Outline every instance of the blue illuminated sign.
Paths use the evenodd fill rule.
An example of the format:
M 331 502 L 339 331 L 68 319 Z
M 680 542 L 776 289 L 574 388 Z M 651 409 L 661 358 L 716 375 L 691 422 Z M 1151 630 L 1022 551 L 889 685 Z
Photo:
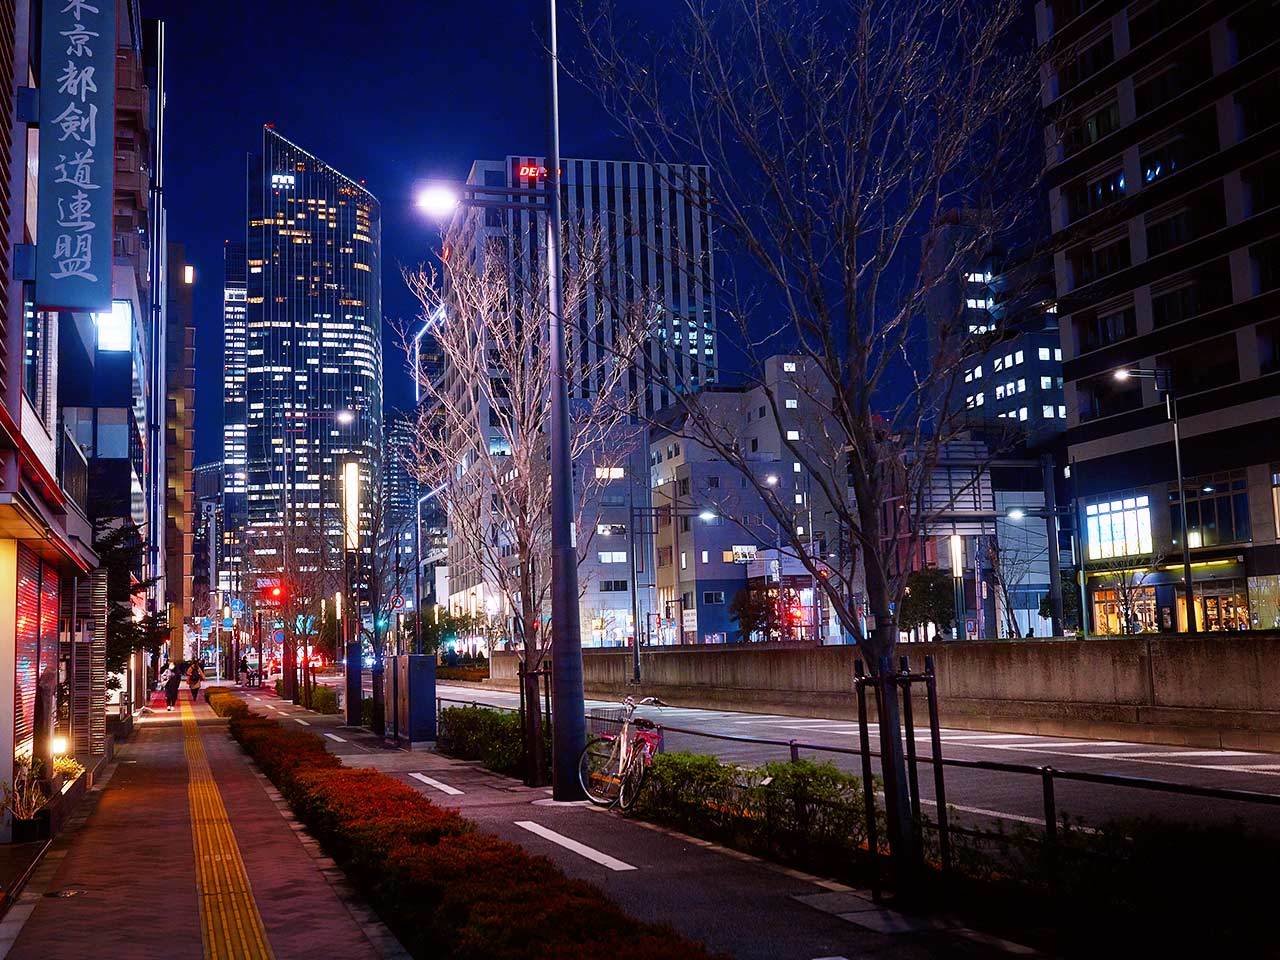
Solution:
M 112 236 L 115 98 L 116 10 L 115 0 L 48 0 L 43 6 L 40 89 L 39 192 L 36 247 L 36 302 L 39 307 L 100 312 L 111 312 Z

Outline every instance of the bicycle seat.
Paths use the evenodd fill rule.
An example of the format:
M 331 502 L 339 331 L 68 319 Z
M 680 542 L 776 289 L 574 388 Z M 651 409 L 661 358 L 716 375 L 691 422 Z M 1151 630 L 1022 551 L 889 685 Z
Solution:
M 648 730 L 655 729 L 657 725 L 652 721 L 642 717 L 638 717 L 633 720 L 633 724 L 636 728 Z

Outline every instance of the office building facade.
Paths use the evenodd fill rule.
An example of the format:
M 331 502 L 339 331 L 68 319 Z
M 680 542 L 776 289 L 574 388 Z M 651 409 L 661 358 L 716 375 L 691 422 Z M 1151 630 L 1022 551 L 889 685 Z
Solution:
M 165 498 L 164 531 L 166 572 L 165 577 L 171 646 L 181 647 L 185 627 L 190 625 L 193 617 L 193 557 L 195 526 L 194 459 L 195 393 L 195 325 L 193 303 L 195 267 L 187 261 L 182 244 L 170 243 L 168 247 L 168 274 L 166 286 L 165 337 Z
M 247 362 L 247 267 L 244 241 L 224 241 L 223 256 L 223 301 L 224 385 L 222 514 L 225 520 L 222 530 L 224 563 L 220 567 L 219 580 L 215 588 L 230 594 L 239 594 L 241 590 L 240 573 L 243 567 L 243 539 L 247 518 L 247 466 L 246 453 L 247 431 L 246 378 Z
M 718 366 L 714 262 L 707 206 L 707 168 L 691 164 L 654 165 L 628 161 L 565 159 L 562 163 L 563 218 L 584 236 L 583 248 L 597 251 L 596 277 L 573 315 L 565 318 L 579 353 L 568 358 L 570 402 L 593 396 L 600 386 L 581 371 L 598 370 L 612 340 L 615 318 L 630 306 L 644 304 L 654 324 L 647 339 L 648 361 L 657 373 L 651 382 L 641 382 L 633 372 L 627 384 L 639 420 L 670 403 L 672 387 L 696 391 L 716 382 Z M 593 535 L 579 568 L 584 645 L 618 645 L 628 643 L 637 631 L 630 597 L 638 574 L 625 547 L 603 549 Z M 637 422 L 618 429 L 619 443 L 593 453 L 576 466 L 582 479 L 601 470 L 607 479 L 582 507 L 583 524 L 621 530 L 631 509 L 650 507 L 646 444 Z M 494 249 L 505 251 L 513 277 L 540 275 L 546 222 L 536 210 L 470 209 L 463 213 L 472 257 L 491 256 Z M 499 612 L 503 603 L 472 546 L 455 539 L 448 543 L 449 606 L 457 610 Z M 476 187 L 528 190 L 545 185 L 546 172 L 541 157 L 509 156 L 503 160 L 474 162 L 466 182 Z M 474 411 L 481 443 L 486 441 L 487 409 Z M 574 252 L 565 253 L 571 270 Z
M 1046 175 L 1056 250 L 1054 270 L 1062 338 L 1071 479 L 1084 545 L 1092 630 L 1099 632 L 1266 629 L 1280 625 L 1280 208 L 1280 71 L 1277 60 L 1280 25 L 1272 3 L 1089 3 L 1082 0 L 1041 1 L 1036 8 L 1038 37 L 1044 52 L 1042 98 L 1046 112 Z M 1166 398 L 1177 398 L 1195 610 L 1190 616 L 1182 589 L 1181 502 Z
M 305 530 L 337 546 L 342 530 L 341 478 L 344 461 L 359 462 L 362 500 L 367 505 L 382 451 L 382 402 L 380 206 L 367 189 L 267 126 L 263 130 L 262 151 L 249 158 L 247 195 L 245 383 L 245 563 L 260 573 L 285 569 L 286 530 Z

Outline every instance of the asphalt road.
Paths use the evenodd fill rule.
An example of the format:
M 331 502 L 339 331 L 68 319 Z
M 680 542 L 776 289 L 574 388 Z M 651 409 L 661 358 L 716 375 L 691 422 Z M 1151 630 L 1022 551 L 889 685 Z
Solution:
M 1056 770 L 1111 774 L 1280 795 L 1280 754 L 1167 746 L 1139 743 L 945 729 L 941 731 L 943 757 L 1052 767 Z M 711 754 L 746 765 L 789 758 L 789 747 L 714 740 L 695 733 L 801 742 L 801 757 L 832 761 L 844 769 L 860 773 L 860 757 L 823 751 L 823 747 L 857 749 L 857 721 L 828 720 L 686 708 L 645 707 L 639 713 L 663 725 L 696 733 L 667 732 L 665 748 Z M 1280 807 L 1160 793 L 1128 787 L 1072 782 L 1059 779 L 1054 786 L 1059 813 L 1095 825 L 1108 820 L 1153 815 L 1202 823 L 1241 820 L 1258 829 L 1280 835 Z M 945 781 L 947 805 L 979 824 L 998 818 L 1008 824 L 1044 825 L 1044 809 L 1040 776 L 947 767 Z M 517 693 L 442 684 L 437 689 L 440 698 L 510 707 L 518 703 Z M 932 768 L 921 764 L 919 776 L 926 816 L 934 798 Z M 928 733 L 917 730 L 917 750 L 921 756 L 930 756 Z M 871 749 L 879 750 L 878 733 L 872 725 Z M 591 700 L 588 710 L 618 705 Z

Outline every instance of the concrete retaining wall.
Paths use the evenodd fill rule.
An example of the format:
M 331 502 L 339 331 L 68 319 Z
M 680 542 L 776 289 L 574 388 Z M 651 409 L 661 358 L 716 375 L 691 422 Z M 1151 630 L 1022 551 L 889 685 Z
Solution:
M 1130 740 L 1184 745 L 1280 751 L 1280 633 L 1244 633 L 1116 639 L 913 644 L 898 648 L 920 670 L 927 653 L 935 657 L 942 719 L 948 727 Z M 584 674 L 588 696 L 618 699 L 628 694 L 655 695 L 673 704 L 803 716 L 850 718 L 857 716 L 852 683 L 857 647 L 789 648 L 722 646 L 689 646 L 643 651 L 640 688 L 631 685 L 631 654 L 624 650 L 588 650 L 584 656 Z M 499 653 L 492 658 L 493 685 L 515 688 L 516 655 Z

